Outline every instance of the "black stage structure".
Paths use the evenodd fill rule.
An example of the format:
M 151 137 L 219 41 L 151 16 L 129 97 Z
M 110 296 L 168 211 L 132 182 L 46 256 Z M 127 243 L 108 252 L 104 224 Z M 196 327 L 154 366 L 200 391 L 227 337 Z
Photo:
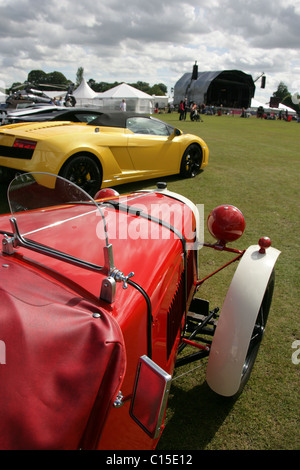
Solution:
M 179 105 L 181 100 L 187 99 L 189 104 L 192 102 L 200 106 L 204 104 L 207 106 L 222 106 L 228 108 L 248 108 L 255 93 L 255 85 L 252 76 L 241 71 L 237 70 L 212 71 L 202 72 L 198 72 L 198 67 L 195 65 L 192 73 L 186 73 L 179 79 L 174 88 L 174 106 Z

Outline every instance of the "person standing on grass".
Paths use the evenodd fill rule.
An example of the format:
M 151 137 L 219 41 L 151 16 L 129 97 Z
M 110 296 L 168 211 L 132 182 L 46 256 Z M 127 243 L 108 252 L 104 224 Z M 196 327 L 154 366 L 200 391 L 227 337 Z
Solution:
M 183 100 L 180 101 L 179 109 L 180 117 L 179 115 L 179 120 L 185 119 L 184 118 L 184 107 Z
M 187 97 L 186 97 L 183 104 L 184 110 L 184 120 L 186 120 L 187 110 L 188 112 L 188 106 Z

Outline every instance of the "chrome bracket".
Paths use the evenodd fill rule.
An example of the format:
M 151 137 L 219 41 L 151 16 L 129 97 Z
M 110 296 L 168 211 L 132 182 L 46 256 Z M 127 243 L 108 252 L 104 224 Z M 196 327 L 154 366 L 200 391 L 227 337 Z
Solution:
M 14 237 L 10 237 L 5 234 L 2 240 L 2 253 L 9 255 L 11 255 L 14 253 L 15 241 Z
M 100 297 L 103 300 L 109 303 L 113 303 L 115 300 L 116 287 L 116 283 L 114 279 L 110 276 L 109 276 L 103 280 L 102 283 Z
M 134 276 L 134 272 L 130 272 L 126 277 L 120 270 L 115 269 L 111 272 L 110 276 L 114 278 L 116 282 L 123 282 L 123 289 L 127 289 L 128 285 L 127 283 L 129 279 L 130 278 Z

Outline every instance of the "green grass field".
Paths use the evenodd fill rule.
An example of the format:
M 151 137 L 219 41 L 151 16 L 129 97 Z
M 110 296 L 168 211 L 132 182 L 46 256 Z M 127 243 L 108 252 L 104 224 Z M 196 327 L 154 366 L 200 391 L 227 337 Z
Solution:
M 210 149 L 210 158 L 208 167 L 193 180 L 171 180 L 168 184 L 169 189 L 181 193 L 195 202 L 205 204 L 205 218 L 215 206 L 225 203 L 238 206 L 246 218 L 246 229 L 241 239 L 231 246 L 243 248 L 256 243 L 261 236 L 270 236 L 273 246 L 282 251 L 276 266 L 276 286 L 265 336 L 250 380 L 241 396 L 235 401 L 218 397 L 210 391 L 205 381 L 205 360 L 202 367 L 174 381 L 172 385 L 166 428 L 159 445 L 159 449 L 261 450 L 300 449 L 299 410 L 300 386 L 299 376 L 300 366 L 292 363 L 293 341 L 300 340 L 299 283 L 299 184 L 300 166 L 299 143 L 299 124 L 295 122 L 269 121 L 254 118 L 242 119 L 236 116 L 204 116 L 201 123 L 179 122 L 176 113 L 160 117 L 185 131 L 194 133 L 204 138 Z M 199 294 L 210 301 L 212 307 L 221 306 L 236 265 L 223 271 L 205 285 Z M 225 254 L 203 249 L 199 251 L 200 267 L 200 276 L 215 269 L 229 258 Z M 194 365 L 178 370 L 178 375 L 196 366 Z M 213 241 L 206 229 L 206 240 Z
M 292 362 L 293 342 L 300 339 L 299 284 L 299 184 L 300 168 L 299 141 L 300 125 L 295 122 L 267 121 L 254 118 L 242 119 L 236 116 L 204 116 L 201 123 L 179 122 L 177 114 L 161 114 L 158 117 L 185 131 L 199 135 L 206 141 L 210 150 L 209 166 L 194 179 L 183 180 L 176 176 L 161 179 L 166 181 L 169 189 L 190 198 L 195 204 L 204 204 L 205 218 L 215 206 L 226 203 L 236 205 L 243 213 L 247 224 L 243 237 L 232 246 L 242 249 L 257 242 L 261 236 L 270 236 L 273 246 L 282 252 L 276 265 L 276 285 L 265 336 L 250 380 L 241 396 L 235 401 L 216 396 L 208 387 L 205 381 L 206 360 L 190 374 L 181 375 L 198 366 L 197 362 L 179 369 L 172 385 L 165 429 L 157 450 L 291 450 L 300 448 L 299 410 L 300 386 L 299 378 L 300 366 Z M 203 286 L 199 292 L 200 297 L 210 300 L 211 308 L 221 306 L 236 266 L 232 265 Z M 200 277 L 214 270 L 232 257 L 227 254 L 203 249 L 199 251 Z M 119 192 L 155 186 L 154 180 L 133 185 L 126 185 L 116 188 Z M 5 187 L 0 186 L 1 212 L 7 211 Z M 213 241 L 206 228 L 205 241 Z

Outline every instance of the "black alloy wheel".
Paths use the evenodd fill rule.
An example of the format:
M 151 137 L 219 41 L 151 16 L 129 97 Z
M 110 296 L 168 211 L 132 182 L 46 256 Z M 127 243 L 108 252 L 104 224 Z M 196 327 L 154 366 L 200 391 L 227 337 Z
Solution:
M 201 167 L 202 161 L 202 152 L 201 148 L 196 144 L 191 144 L 186 150 L 182 158 L 180 171 L 180 175 L 185 178 L 192 178 L 196 176 L 199 172 Z
M 84 155 L 78 155 L 68 162 L 61 172 L 60 175 L 78 186 L 93 197 L 100 188 L 102 181 L 102 177 L 101 170 L 98 164 L 90 156 Z

